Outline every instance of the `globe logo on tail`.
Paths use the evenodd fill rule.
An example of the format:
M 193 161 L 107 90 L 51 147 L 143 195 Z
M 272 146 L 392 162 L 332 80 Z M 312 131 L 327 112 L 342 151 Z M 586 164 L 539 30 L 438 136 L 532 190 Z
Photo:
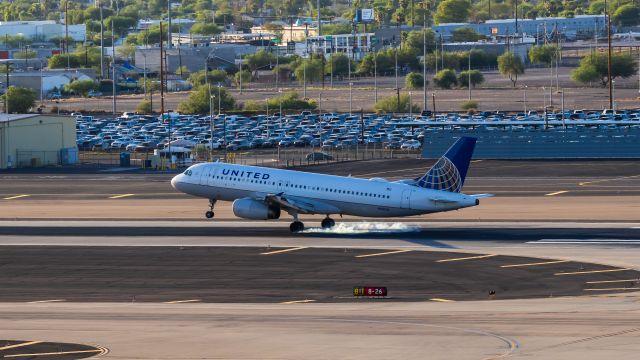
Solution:
M 455 165 L 447 157 L 443 156 L 439 160 L 426 174 L 417 180 L 417 185 L 421 187 L 437 190 L 442 190 L 452 192 L 460 192 L 462 185 L 462 180 L 459 172 Z

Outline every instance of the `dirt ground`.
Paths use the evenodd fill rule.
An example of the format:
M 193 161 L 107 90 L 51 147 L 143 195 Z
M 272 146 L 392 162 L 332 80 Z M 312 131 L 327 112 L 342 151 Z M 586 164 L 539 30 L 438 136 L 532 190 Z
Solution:
M 556 89 L 564 89 L 565 107 L 569 109 L 602 109 L 608 106 L 608 89 L 600 87 L 596 84 L 591 87 L 582 87 L 570 80 L 570 68 L 560 68 L 557 75 L 551 76 L 548 68 L 529 69 L 518 80 L 517 86 L 513 88 L 510 81 L 495 71 L 485 72 L 485 84 L 471 91 L 471 99 L 478 102 L 480 110 L 494 110 L 519 111 L 535 109 L 541 110 L 550 103 L 550 92 L 554 107 L 561 108 L 561 95 Z M 348 112 L 350 109 L 349 80 L 335 80 L 332 85 L 326 80 L 324 90 L 320 84 L 308 84 L 306 93 L 308 98 L 319 100 L 321 112 Z M 469 99 L 469 89 L 455 89 L 449 90 L 433 89 L 431 74 L 427 91 L 427 109 L 433 109 L 433 94 L 435 94 L 437 111 L 459 111 L 462 104 Z M 351 106 L 352 111 L 371 111 L 375 102 L 374 78 L 353 79 Z M 63 99 L 58 106 L 61 111 L 101 112 L 112 112 L 112 97 L 86 99 L 79 98 Z M 635 108 L 640 105 L 638 83 L 638 77 L 616 80 L 614 95 L 617 108 Z M 239 104 L 252 100 L 262 104 L 267 99 L 278 96 L 278 90 L 275 84 L 260 84 L 250 83 L 240 93 L 239 89 L 232 89 L 231 93 Z M 122 95 L 117 97 L 116 112 L 134 111 L 139 102 L 143 99 L 144 95 Z M 395 77 L 381 77 L 377 79 L 378 91 L 378 100 L 395 94 Z M 165 110 L 176 109 L 179 103 L 188 96 L 188 92 L 177 92 L 165 94 Z M 296 83 L 286 83 L 281 86 L 283 91 L 297 90 L 301 97 L 304 93 L 303 87 Z M 423 90 L 412 90 L 412 102 L 423 108 Z M 160 94 L 154 94 L 153 105 L 155 111 L 160 112 Z M 400 77 L 398 82 L 402 93 L 409 93 L 404 87 L 404 77 Z M 45 101 L 45 113 L 56 103 Z M 553 79 L 553 91 L 549 91 Z

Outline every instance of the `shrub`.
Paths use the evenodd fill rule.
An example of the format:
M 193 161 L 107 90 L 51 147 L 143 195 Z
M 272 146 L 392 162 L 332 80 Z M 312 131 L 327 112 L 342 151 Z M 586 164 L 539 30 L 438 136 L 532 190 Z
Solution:
M 477 101 L 471 100 L 469 100 L 462 103 L 461 108 L 463 110 L 477 110 L 479 105 Z
M 422 89 L 424 84 L 424 79 L 423 75 L 419 73 L 411 72 L 405 77 L 405 86 L 409 89 Z
M 393 95 L 382 99 L 374 105 L 374 110 L 377 112 L 384 112 L 388 113 L 397 112 L 403 112 L 408 113 L 410 100 L 408 95 L 402 94 L 400 97 L 400 102 L 398 103 L 397 95 Z M 416 113 L 420 111 L 420 109 L 416 104 L 411 104 L 411 110 Z
M 137 105 L 136 110 L 138 112 L 144 114 L 149 114 L 153 112 L 151 105 L 151 102 L 148 100 L 143 100 Z
M 439 87 L 445 89 L 449 89 L 457 84 L 457 79 L 455 71 L 450 69 L 445 69 L 438 72 L 434 77 L 434 83 Z

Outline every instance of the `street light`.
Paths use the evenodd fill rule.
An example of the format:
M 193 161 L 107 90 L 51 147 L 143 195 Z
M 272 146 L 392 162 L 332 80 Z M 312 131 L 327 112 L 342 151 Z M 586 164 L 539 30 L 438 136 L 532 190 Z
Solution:
M 613 114 L 615 111 L 616 106 L 615 93 L 615 80 L 612 80 L 611 82 L 612 96 L 612 100 L 611 105 L 612 103 L 612 107 L 611 109 Z
M 409 100 L 409 118 L 411 121 L 412 115 L 412 92 L 410 91 L 408 92 Z
M 210 99 L 209 103 L 210 107 L 210 147 L 209 151 L 210 153 L 210 157 L 212 160 L 213 142 L 214 120 L 213 113 L 213 102 L 215 98 L 215 95 L 210 95 Z
M 528 86 L 525 85 L 523 89 L 524 89 L 524 108 L 525 120 L 528 119 L 527 108 L 527 90 Z
M 269 115 L 269 106 L 268 99 L 265 99 L 266 107 L 266 116 L 268 119 Z

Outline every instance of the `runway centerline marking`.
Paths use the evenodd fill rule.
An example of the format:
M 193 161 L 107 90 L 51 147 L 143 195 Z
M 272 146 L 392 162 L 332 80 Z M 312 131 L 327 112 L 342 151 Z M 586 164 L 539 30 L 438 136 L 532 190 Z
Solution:
M 545 194 L 545 196 L 553 196 L 563 194 L 568 192 L 570 191 L 564 190 L 563 191 L 559 191 Z
M 166 304 L 177 304 L 188 303 L 192 303 L 201 302 L 201 300 L 197 299 L 190 299 L 188 300 L 182 300 L 168 301 L 163 303 Z
M 626 279 L 622 280 L 615 280 L 597 281 L 589 281 L 585 283 L 587 284 L 593 284 L 612 283 L 629 282 L 633 282 L 640 281 L 640 279 Z
M 451 300 L 439 298 L 433 298 L 429 299 L 430 301 L 439 302 L 454 302 L 454 300 Z
M 48 303 L 63 302 L 66 300 L 62 299 L 52 299 L 50 300 L 43 300 L 27 302 L 27 303 L 31 304 Z
M 615 291 L 634 290 L 640 290 L 640 287 L 635 287 L 623 288 L 617 287 L 619 288 L 592 288 L 582 289 L 585 291 Z
M 305 303 L 309 303 L 314 302 L 317 300 L 309 299 L 306 299 L 302 300 L 297 300 L 282 302 L 279 304 L 292 304 Z
M 615 269 L 597 270 L 587 271 L 567 272 L 561 272 L 553 274 L 556 276 L 571 275 L 573 275 L 592 274 L 597 273 L 604 273 L 615 272 L 628 271 L 632 269 L 626 268 L 621 268 L 619 269 Z
M 483 255 L 466 257 L 454 258 L 437 260 L 436 262 L 440 263 L 444 262 L 463 261 L 468 260 L 481 259 L 493 257 L 498 256 L 497 254 L 486 254 L 488 255 Z
M 120 194 L 118 195 L 114 195 L 109 197 L 109 199 L 117 199 L 127 197 L 133 196 L 136 194 Z
M 618 178 L 607 179 L 591 181 L 583 182 L 578 183 L 579 186 L 582 186 L 597 183 L 613 181 L 618 180 L 622 180 L 627 179 L 640 177 L 640 175 L 633 175 L 635 176 L 616 177 Z
M 21 347 L 42 343 L 42 341 L 29 341 L 31 342 L 26 342 L 10 345 L 2 347 L 0 347 L 0 351 L 12 349 L 16 348 Z
M 354 256 L 357 258 L 362 258 L 371 257 L 388 255 L 395 254 L 403 253 L 413 251 L 412 250 L 405 250 L 401 250 L 389 251 L 385 252 L 368 254 Z
M 22 194 L 20 195 L 11 196 L 3 198 L 3 200 L 10 200 L 22 198 L 29 197 L 32 195 L 24 194 Z
M 260 253 L 260 255 L 271 255 L 289 252 L 301 250 L 308 248 L 306 247 L 292 247 L 294 248 L 289 248 L 285 249 L 272 251 Z
M 99 349 L 95 349 L 93 350 L 86 350 L 70 351 L 58 352 L 40 353 L 22 354 L 4 355 L 5 358 L 28 357 L 46 356 L 61 355 L 77 354 L 88 353 L 96 353 L 101 352 L 103 351 Z
M 545 265 L 550 264 L 554 264 L 570 262 L 570 260 L 557 260 L 555 261 L 539 262 L 531 263 L 515 264 L 509 265 L 505 265 L 499 266 L 502 268 L 524 267 L 533 266 Z

